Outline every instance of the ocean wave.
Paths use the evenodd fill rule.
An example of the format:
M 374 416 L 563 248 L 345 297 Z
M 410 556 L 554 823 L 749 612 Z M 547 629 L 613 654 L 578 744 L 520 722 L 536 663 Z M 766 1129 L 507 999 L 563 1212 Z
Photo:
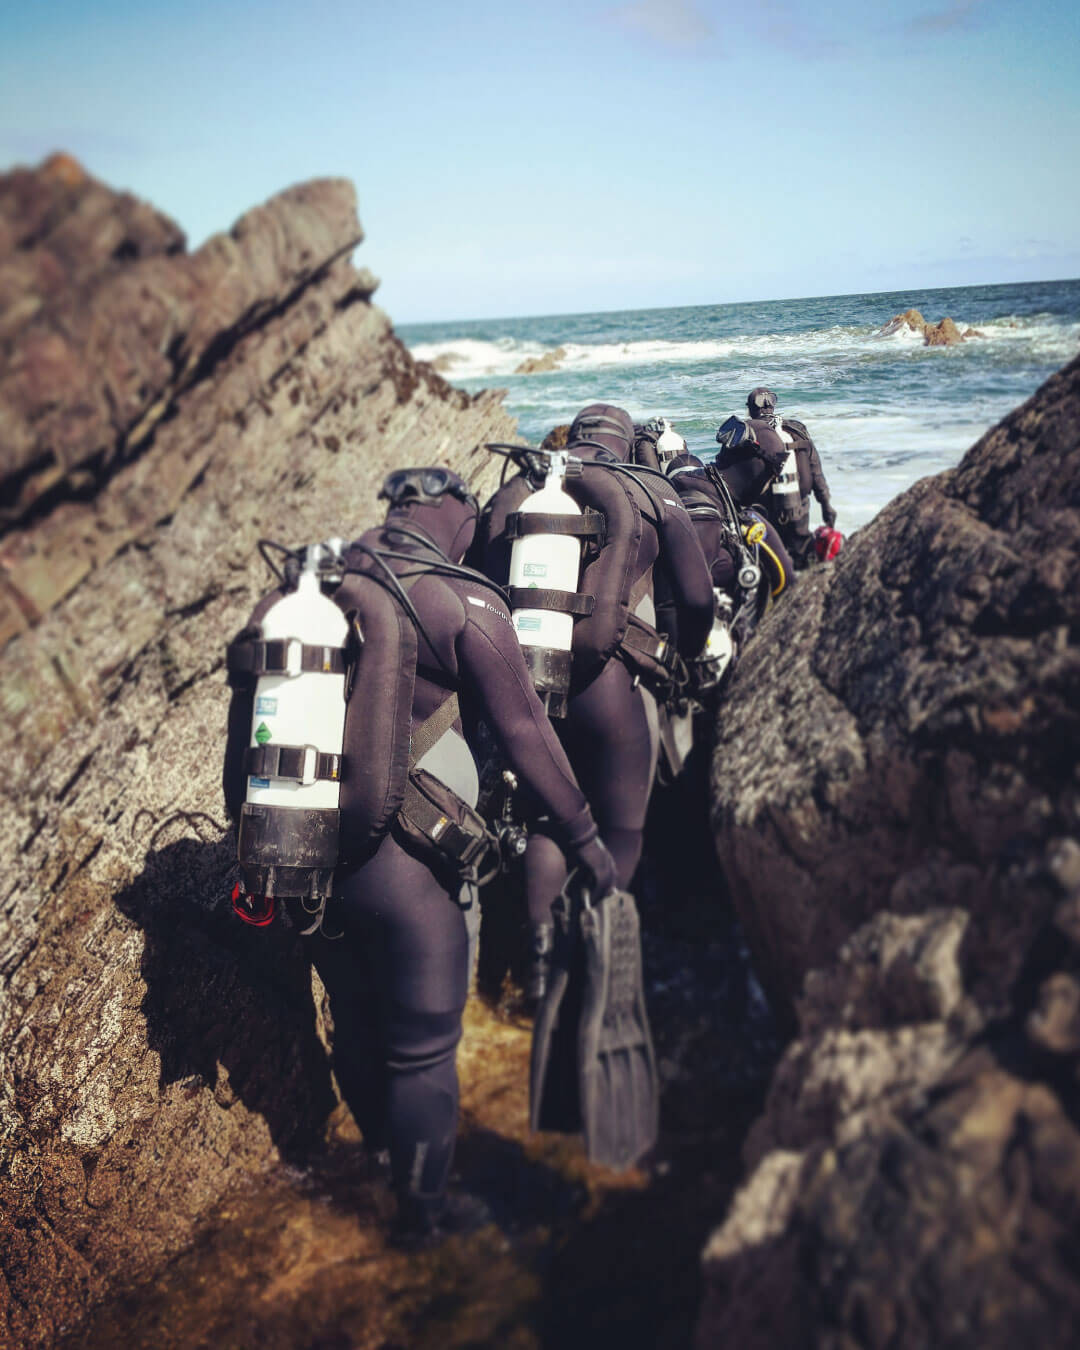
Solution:
M 799 333 L 775 333 L 680 341 L 655 338 L 586 344 L 566 341 L 549 345 L 510 337 L 488 340 L 465 337 L 415 344 L 411 349 L 416 359 L 430 362 L 451 380 L 514 377 L 523 361 L 562 349 L 564 353 L 553 370 L 569 373 L 618 368 L 712 364 L 734 360 L 756 365 L 771 361 L 827 360 L 862 356 L 912 354 L 925 350 L 922 335 L 905 327 L 885 336 L 878 326 L 836 326 Z M 970 341 L 1030 353 L 1041 358 L 1068 359 L 1080 341 L 1080 324 L 1063 322 L 1049 314 L 1026 316 L 1005 316 L 975 323 L 954 319 L 961 334 L 971 328 L 980 335 Z

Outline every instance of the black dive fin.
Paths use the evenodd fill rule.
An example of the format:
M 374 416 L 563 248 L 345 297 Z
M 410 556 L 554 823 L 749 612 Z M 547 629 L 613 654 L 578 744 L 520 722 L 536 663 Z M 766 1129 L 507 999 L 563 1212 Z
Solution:
M 587 1156 L 591 1161 L 622 1170 L 640 1161 L 655 1145 L 659 1128 L 659 1080 L 645 1002 L 639 920 L 634 898 L 627 892 L 614 891 L 593 906 L 585 906 L 579 919 L 584 951 L 584 983 L 579 1032 L 580 1109 Z
M 578 1132 L 582 1126 L 580 1105 L 578 1041 L 585 971 L 584 953 L 580 933 L 580 901 L 571 899 L 564 891 L 553 904 L 554 937 L 547 990 L 536 1014 L 532 1039 L 530 1073 L 530 1126 L 532 1130 Z

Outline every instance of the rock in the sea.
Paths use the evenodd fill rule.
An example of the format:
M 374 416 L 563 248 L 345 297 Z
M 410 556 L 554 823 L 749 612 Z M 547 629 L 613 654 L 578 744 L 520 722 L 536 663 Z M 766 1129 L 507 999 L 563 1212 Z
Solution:
M 946 316 L 937 324 L 927 324 L 924 331 L 924 340 L 926 346 L 940 346 L 955 345 L 963 340 L 963 336 L 957 328 L 955 323 L 950 317 Z
M 5 512 L 0 551 L 0 695 L 6 752 L 0 819 L 0 1343 L 50 1346 L 119 1281 L 143 1280 L 183 1246 L 228 1188 L 319 1139 L 336 1099 L 310 975 L 290 934 L 245 930 L 227 911 L 235 848 L 224 827 L 219 768 L 225 715 L 224 647 L 270 579 L 255 546 L 262 537 L 293 545 L 363 529 L 375 518 L 377 489 L 385 472 L 424 453 L 459 470 L 482 494 L 498 473 L 482 442 L 512 438 L 515 426 L 493 394 L 466 395 L 411 358 L 370 298 L 375 282 L 349 261 L 360 234 L 352 185 L 334 179 L 286 190 L 189 255 L 177 230 L 154 211 L 56 163 L 0 177 L 0 271 L 30 316 L 3 335 L 0 423 Z
M 719 717 L 713 770 L 717 848 L 764 982 L 796 1030 L 744 1151 L 752 1173 L 706 1253 L 706 1292 L 697 1345 L 849 1347 L 1011 1346 L 1022 1340 L 1053 1347 L 1074 1345 L 1080 1278 L 1071 1254 L 1080 1206 L 1080 792 L 1076 770 L 1080 723 L 1080 359 L 977 443 L 957 469 L 916 484 L 854 538 L 834 567 L 807 574 L 749 644 Z
M 904 330 L 921 334 L 926 346 L 943 346 L 954 345 L 970 338 L 977 338 L 985 335 L 969 327 L 962 334 L 952 319 L 947 316 L 935 324 L 927 322 L 921 312 L 916 309 L 910 309 L 895 316 L 880 329 L 879 336 L 885 337 L 890 336 Z
M 913 308 L 895 316 L 884 325 L 880 331 L 880 336 L 890 336 L 904 329 L 924 334 L 926 326 L 926 322 L 921 312 Z
M 531 374 L 552 371 L 558 369 L 560 362 L 566 358 L 566 349 L 560 346 L 546 352 L 542 356 L 527 358 L 516 367 L 514 374 Z

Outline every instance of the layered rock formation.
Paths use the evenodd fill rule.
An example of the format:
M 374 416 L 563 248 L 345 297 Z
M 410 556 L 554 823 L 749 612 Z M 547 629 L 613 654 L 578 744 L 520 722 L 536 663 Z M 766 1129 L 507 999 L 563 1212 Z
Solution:
M 483 491 L 496 471 L 480 442 L 514 436 L 497 394 L 465 395 L 411 359 L 370 297 L 376 282 L 349 261 L 361 238 L 352 186 L 340 180 L 309 183 L 280 194 L 190 255 L 176 226 L 131 198 L 114 195 L 65 159 L 0 177 L 0 475 L 3 503 L 0 703 L 7 749 L 0 834 L 4 863 L 0 941 L 0 1342 L 49 1345 L 120 1277 L 136 1280 L 189 1241 L 201 1215 L 228 1189 L 319 1135 L 336 1100 L 306 972 L 291 944 L 237 930 L 222 905 L 232 875 L 218 782 L 226 700 L 222 649 L 268 581 L 255 544 L 264 536 L 294 544 L 335 534 L 353 535 L 374 519 L 376 488 L 389 465 L 448 462 Z
M 1080 1298 L 1075 1242 L 1080 1203 L 1080 650 L 1080 361 L 1075 361 L 972 449 L 957 469 L 915 485 L 855 538 L 836 563 L 804 578 L 745 654 L 719 721 L 714 767 L 716 843 L 761 974 L 797 1029 L 745 1151 L 752 1175 L 706 1254 L 709 1290 L 699 1332 L 699 1346 L 996 1346 L 1074 1344 Z

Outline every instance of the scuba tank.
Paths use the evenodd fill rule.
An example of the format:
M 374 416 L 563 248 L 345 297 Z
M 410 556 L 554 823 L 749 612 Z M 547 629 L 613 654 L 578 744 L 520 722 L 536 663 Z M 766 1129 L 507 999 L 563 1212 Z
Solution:
M 667 418 L 659 418 L 659 424 L 661 429 L 656 444 L 658 462 L 662 470 L 678 455 L 685 454 L 687 449 L 685 440 L 676 432 Z
M 797 462 L 794 448 L 794 438 L 783 426 L 781 419 L 775 418 L 774 429 L 789 449 L 782 468 L 773 481 L 769 489 L 773 495 L 774 503 L 782 519 L 793 517 L 799 514 L 802 500 L 798 476 Z
M 509 582 L 513 604 L 512 621 L 535 686 L 551 717 L 565 717 L 571 673 L 574 612 L 550 607 L 529 608 L 523 591 L 538 590 L 537 600 L 560 602 L 550 592 L 563 593 L 567 601 L 576 593 L 580 577 L 583 542 L 580 533 L 557 533 L 557 522 L 552 521 L 550 532 L 538 520 L 535 532 L 525 523 L 530 515 L 576 519 L 582 515 L 580 507 L 563 489 L 569 459 L 565 452 L 551 452 L 543 485 L 526 498 L 519 508 L 519 532 L 512 542 Z
M 282 596 L 264 612 L 258 637 L 245 645 L 247 673 L 256 676 L 249 746 L 244 762 L 247 787 L 239 821 L 238 852 L 242 878 L 232 898 L 238 915 L 257 925 L 273 918 L 275 897 L 294 896 L 323 900 L 330 895 L 339 847 L 339 799 L 346 705 L 346 643 L 349 627 L 342 609 L 322 591 L 323 584 L 342 581 L 340 539 L 306 548 L 302 568 L 294 557 L 286 565 Z

